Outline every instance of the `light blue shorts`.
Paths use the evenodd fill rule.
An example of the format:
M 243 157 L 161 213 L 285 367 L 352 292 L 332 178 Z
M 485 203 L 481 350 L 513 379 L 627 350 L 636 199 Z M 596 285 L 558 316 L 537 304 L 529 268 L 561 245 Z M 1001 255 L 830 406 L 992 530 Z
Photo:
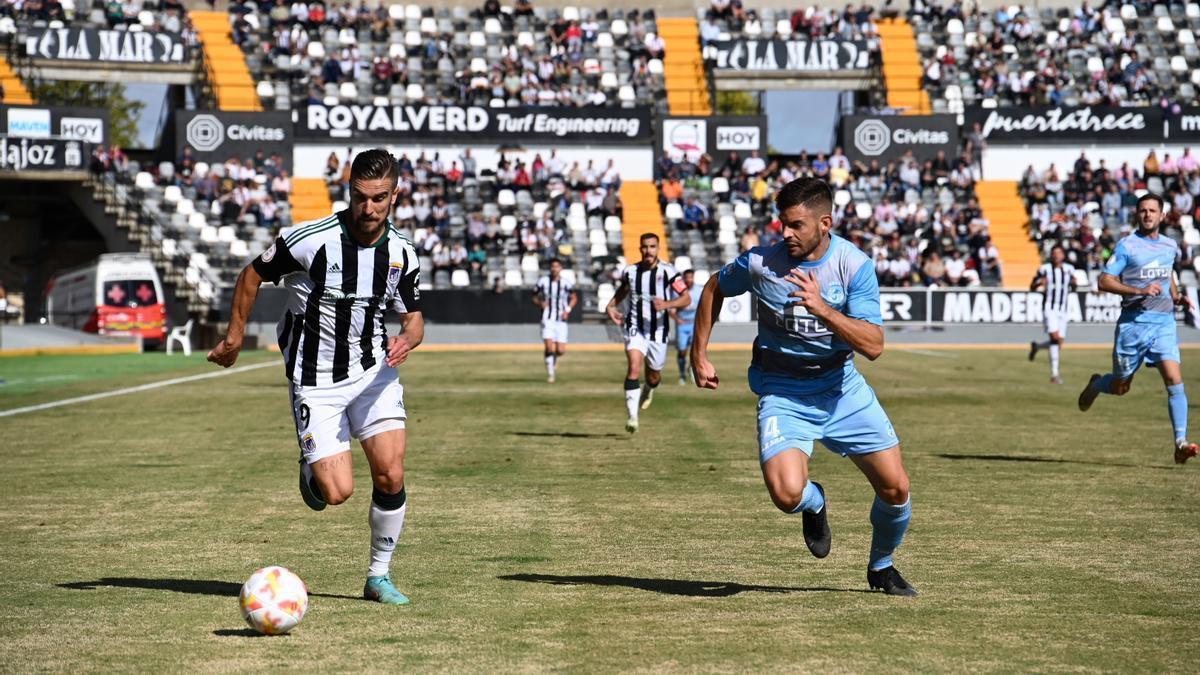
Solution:
M 1118 323 L 1116 328 L 1113 355 L 1113 372 L 1119 379 L 1127 379 L 1133 376 L 1143 363 L 1150 366 L 1156 366 L 1163 361 L 1181 362 L 1176 323 L 1172 321 L 1159 323 L 1143 322 L 1132 322 Z
M 898 444 L 899 440 L 889 419 L 870 386 L 861 375 L 855 375 L 841 386 L 822 393 L 807 395 L 786 395 L 768 394 L 760 397 L 758 407 L 758 428 L 760 463 L 764 463 L 785 450 L 792 448 L 799 449 L 811 457 L 814 441 L 819 441 L 830 450 L 843 456 L 868 454 L 888 449 Z
M 694 332 L 694 323 L 678 324 L 676 335 L 676 346 L 679 351 L 687 351 L 691 345 Z

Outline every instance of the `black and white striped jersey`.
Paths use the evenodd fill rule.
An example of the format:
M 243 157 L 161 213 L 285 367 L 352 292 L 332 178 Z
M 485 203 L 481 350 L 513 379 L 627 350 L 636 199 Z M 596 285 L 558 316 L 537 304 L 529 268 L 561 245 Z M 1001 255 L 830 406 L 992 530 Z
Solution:
M 1059 267 L 1054 267 L 1052 263 L 1044 263 L 1037 272 L 1037 279 L 1045 279 L 1045 286 L 1042 291 L 1044 295 L 1043 312 L 1068 312 L 1068 300 L 1074 277 L 1075 269 L 1071 264 L 1063 262 Z
M 275 243 L 251 263 L 264 280 L 282 284 L 290 291 L 287 310 L 278 325 L 278 342 L 285 359 L 286 376 L 294 383 L 304 386 L 330 385 L 359 375 L 385 360 L 386 338 L 384 314 L 389 305 L 399 313 L 420 312 L 418 257 L 410 241 L 388 226 L 387 233 L 373 246 L 361 246 L 350 236 L 346 224 L 351 216 L 348 210 L 320 220 L 307 222 L 282 230 Z
M 538 279 L 535 288 L 538 298 L 548 303 L 542 313 L 542 321 L 563 321 L 563 314 L 570 305 L 570 296 L 574 291 L 573 285 L 561 277 L 552 280 L 548 274 Z
M 651 341 L 658 342 L 667 342 L 669 334 L 669 322 L 667 310 L 654 311 L 653 300 L 659 298 L 670 301 L 686 290 L 681 276 L 672 265 L 660 261 L 654 267 L 646 268 L 639 264 L 628 265 L 622 272 L 620 282 L 628 291 L 628 306 L 623 325 L 626 334 L 639 333 Z

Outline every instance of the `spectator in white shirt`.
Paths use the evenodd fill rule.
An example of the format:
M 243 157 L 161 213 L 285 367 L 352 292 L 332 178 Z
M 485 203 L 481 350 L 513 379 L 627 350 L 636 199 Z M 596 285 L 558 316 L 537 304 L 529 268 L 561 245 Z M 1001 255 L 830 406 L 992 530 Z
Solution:
M 757 175 L 766 169 L 766 161 L 760 157 L 757 150 L 752 150 L 750 156 L 743 161 L 741 169 L 746 174 L 752 177 Z

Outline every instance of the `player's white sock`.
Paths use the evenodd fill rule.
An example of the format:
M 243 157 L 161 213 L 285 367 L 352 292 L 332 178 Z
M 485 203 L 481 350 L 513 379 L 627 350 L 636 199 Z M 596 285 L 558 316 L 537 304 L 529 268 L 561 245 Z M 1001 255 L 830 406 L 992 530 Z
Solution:
M 391 559 L 402 530 L 406 511 L 406 493 L 402 487 L 398 494 L 390 495 L 376 488 L 373 493 L 369 514 L 369 520 L 371 531 L 371 561 L 367 576 L 379 576 L 388 574 Z
M 636 379 L 631 380 L 627 379 L 625 382 L 625 394 L 628 418 L 637 421 L 640 402 L 640 388 Z
M 1049 347 L 1049 352 L 1051 371 L 1052 377 L 1059 377 L 1059 364 L 1060 346 L 1056 343 L 1051 343 Z
M 555 377 L 556 356 L 552 353 L 547 353 L 545 356 L 545 360 L 547 371 L 549 377 Z

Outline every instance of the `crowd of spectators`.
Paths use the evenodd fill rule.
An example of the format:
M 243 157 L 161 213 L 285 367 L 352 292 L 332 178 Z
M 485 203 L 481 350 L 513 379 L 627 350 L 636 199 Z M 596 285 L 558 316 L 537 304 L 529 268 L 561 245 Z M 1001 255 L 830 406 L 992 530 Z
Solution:
M 999 255 L 990 238 L 987 224 L 973 191 L 980 172 L 969 146 L 960 157 L 948 158 L 942 154 L 921 163 L 909 154 L 892 162 L 851 162 L 839 146 L 832 152 L 768 160 L 753 152 L 744 157 L 733 151 L 720 163 L 705 155 L 697 157 L 661 156 L 655 168 L 664 210 L 674 203 L 683 209 L 673 226 L 683 232 L 698 230 L 709 244 L 721 240 L 721 225 L 715 213 L 723 203 L 748 204 L 750 217 L 738 221 L 738 250 L 780 241 L 781 227 L 772 199 L 780 187 L 799 177 L 812 176 L 827 180 L 836 192 L 834 212 L 835 231 L 871 255 L 883 286 L 935 285 L 942 286 L 994 285 L 1000 282 Z M 709 264 L 721 262 L 719 252 L 709 257 Z
M 69 0 L 65 3 L 60 0 L 0 0 L 0 17 L 7 17 L 22 23 L 59 21 L 68 24 L 88 25 L 104 28 L 114 28 L 153 32 L 181 33 L 189 45 L 196 45 L 195 35 L 182 0 L 100 0 L 96 3 L 83 0 Z
M 388 4 L 306 2 L 279 0 L 249 1 L 231 4 L 233 40 L 244 49 L 257 80 L 271 77 L 288 81 L 296 99 L 315 104 L 342 93 L 338 86 L 353 82 L 355 96 L 404 98 L 407 103 L 486 105 L 498 100 L 506 105 L 583 106 L 653 103 L 661 92 L 661 69 L 651 63 L 664 55 L 664 41 L 656 33 L 652 11 L 582 10 L 568 18 L 566 13 L 534 11 L 529 2 L 502 13 L 492 1 L 474 12 L 424 9 L 420 19 L 408 17 Z M 492 33 L 484 33 L 481 21 L 492 21 Z M 417 101 L 408 87 L 421 84 Z
M 1041 171 L 1030 165 L 1020 181 L 1020 189 L 1029 209 L 1031 237 L 1046 251 L 1055 243 L 1064 245 L 1068 261 L 1078 269 L 1097 271 L 1110 256 L 1117 241 L 1134 230 L 1134 213 L 1138 196 L 1147 190 L 1162 196 L 1166 202 L 1163 229 L 1168 235 L 1180 239 L 1186 266 L 1191 266 L 1200 234 L 1195 234 L 1194 223 L 1200 212 L 1200 163 L 1189 148 L 1177 156 L 1150 151 L 1140 168 L 1123 161 L 1119 166 L 1111 166 L 1104 160 L 1093 161 L 1082 152 L 1069 168 L 1051 164 Z
M 966 101 L 993 100 L 1002 105 L 1162 105 L 1166 107 L 1193 102 L 1196 95 L 1190 76 L 1200 57 L 1191 29 L 1200 28 L 1200 16 L 1184 17 L 1183 7 L 1152 3 L 1111 2 L 1096 4 L 1084 1 L 1075 6 L 1055 9 L 1017 5 L 986 10 L 973 3 L 915 0 L 909 14 L 916 24 L 918 43 L 925 61 L 924 83 L 934 97 Z M 1157 16 L 1172 23 L 1169 33 L 1155 21 Z
M 585 257 L 576 244 L 581 243 L 568 224 L 574 203 L 581 204 L 585 218 L 623 217 L 623 205 L 620 198 L 621 177 L 614 162 L 564 161 L 555 150 L 526 159 L 501 154 L 494 168 L 482 168 L 468 147 L 454 158 L 445 158 L 438 152 L 400 153 L 399 197 L 392 217 L 397 227 L 411 238 L 419 253 L 429 258 L 433 272 L 467 270 L 474 285 L 493 283 L 501 266 L 488 263 L 499 256 L 536 257 L 541 265 L 556 257 L 576 261 Z M 333 197 L 347 199 L 349 163 L 335 151 L 328 158 L 324 177 Z M 511 202 L 500 195 L 510 191 Z

